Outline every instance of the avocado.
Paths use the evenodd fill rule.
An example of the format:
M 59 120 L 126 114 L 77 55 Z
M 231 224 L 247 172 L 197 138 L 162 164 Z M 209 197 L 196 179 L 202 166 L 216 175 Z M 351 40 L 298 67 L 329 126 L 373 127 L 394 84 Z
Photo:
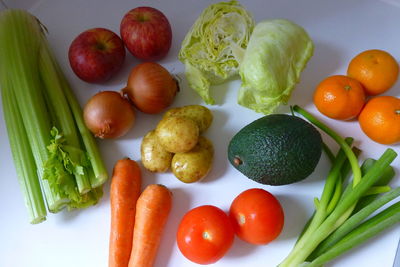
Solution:
M 316 128 L 308 122 L 298 117 L 285 114 L 271 114 L 263 117 L 254 121 L 243 128 L 233 137 L 229 144 L 228 151 L 228 159 L 233 166 L 249 178 L 261 184 L 274 185 L 282 185 L 294 183 L 304 179 L 312 173 L 317 165 L 321 156 L 322 150 L 322 139 L 320 134 Z

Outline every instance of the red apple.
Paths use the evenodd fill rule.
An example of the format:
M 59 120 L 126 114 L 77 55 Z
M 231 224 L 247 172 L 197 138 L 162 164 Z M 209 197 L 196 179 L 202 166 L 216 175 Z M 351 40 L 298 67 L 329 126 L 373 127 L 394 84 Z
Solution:
M 118 35 L 108 29 L 100 28 L 93 28 L 85 31 L 78 35 L 73 41 L 70 46 L 68 55 L 71 68 L 78 77 L 83 80 L 90 83 L 98 83 L 106 81 L 119 71 L 125 59 L 125 49 L 124 44 Z
M 123 41 L 130 52 L 136 57 L 142 60 L 149 61 L 154 61 L 159 60 L 166 56 L 171 46 L 172 36 L 172 32 L 170 24 L 165 15 L 160 11 L 151 7 L 137 7 L 126 13 L 121 22 L 120 29 L 120 34 Z

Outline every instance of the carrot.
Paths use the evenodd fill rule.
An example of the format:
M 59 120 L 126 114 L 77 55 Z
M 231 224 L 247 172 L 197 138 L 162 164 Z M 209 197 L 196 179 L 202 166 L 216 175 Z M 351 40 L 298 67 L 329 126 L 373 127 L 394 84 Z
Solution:
M 135 218 L 136 204 L 140 194 L 141 186 L 141 172 L 137 163 L 129 158 L 125 158 L 120 160 L 115 164 L 112 177 L 110 193 L 111 211 L 111 226 L 109 246 L 109 267 L 126 267 L 128 266 L 132 243 L 133 230 Z
M 129 263 L 129 267 L 151 267 L 154 263 L 164 227 L 171 209 L 172 203 L 172 193 L 166 186 L 153 184 L 148 186 L 147 186 L 140 196 L 137 203 L 135 222 L 132 246 L 132 250 Z

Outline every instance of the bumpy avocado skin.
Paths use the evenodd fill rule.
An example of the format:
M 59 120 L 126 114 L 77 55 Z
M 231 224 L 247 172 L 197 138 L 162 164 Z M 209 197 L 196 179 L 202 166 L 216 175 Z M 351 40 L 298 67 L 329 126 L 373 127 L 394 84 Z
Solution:
M 314 170 L 318 163 L 322 152 L 322 139 L 320 134 L 313 125 L 298 117 L 284 114 L 268 115 L 254 121 L 243 128 L 232 138 L 228 147 L 228 159 L 232 165 L 247 177 L 261 184 L 274 185 L 282 185 L 294 183 L 302 180 L 309 176 Z

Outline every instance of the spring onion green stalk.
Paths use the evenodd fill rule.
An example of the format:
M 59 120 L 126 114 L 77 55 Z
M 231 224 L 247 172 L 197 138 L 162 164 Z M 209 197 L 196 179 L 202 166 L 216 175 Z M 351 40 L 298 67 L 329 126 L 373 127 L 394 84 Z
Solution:
M 308 262 L 313 259 L 320 254 L 320 251 L 325 251 L 327 247 L 331 246 L 339 240 L 346 234 L 354 228 L 350 228 L 364 219 L 381 206 L 376 206 L 376 209 L 371 208 L 366 210 L 356 216 L 354 214 L 365 207 L 375 199 L 378 195 L 370 196 L 372 195 L 364 196 L 358 201 L 357 205 L 358 209 L 354 209 L 351 217 L 341 226 L 319 245 L 307 259 Z M 378 181 L 375 185 L 388 183 L 395 175 L 394 170 L 391 166 L 388 166 L 382 174 Z M 372 159 L 366 159 L 361 166 L 362 174 L 365 175 L 371 168 L 376 160 Z M 390 201 L 390 195 L 386 195 L 386 198 L 384 198 L 378 202 L 382 205 L 386 203 L 384 199 L 387 199 L 387 201 Z M 364 218 L 360 214 L 365 214 Z M 356 218 L 360 218 L 357 221 Z
M 331 163 L 333 163 L 335 159 L 335 157 L 333 153 L 330 149 L 325 142 L 322 143 L 323 147 L 322 145 L 323 150 L 328 157 L 328 159 L 329 159 Z
M 18 109 L 16 100 L 13 94 L 12 88 L 8 88 L 7 83 L 2 87 L 3 111 L 7 127 L 10 144 L 15 166 L 19 180 L 19 183 L 23 193 L 26 207 L 28 211 L 29 219 L 32 224 L 36 224 L 45 220 L 47 213 L 42 194 L 38 177 L 36 173 L 36 168 L 29 143 L 29 142 L 25 133 L 25 129 Z
M 396 224 L 400 223 L 400 202 L 398 202 L 363 223 L 358 227 L 343 238 L 326 252 L 321 255 L 314 260 L 310 263 L 305 266 L 309 267 L 318 267 L 349 250 L 354 247 L 361 244 L 370 238 L 374 237 L 381 232 Z
M 316 211 L 307 227 L 293 249 L 293 254 L 296 254 L 298 250 L 302 250 L 305 245 L 307 241 L 314 233 L 324 220 L 329 214 L 328 208 L 331 209 L 333 208 L 329 207 L 337 203 L 330 204 L 330 202 L 332 195 L 335 190 L 335 186 L 338 180 L 342 180 L 341 174 L 341 170 L 346 160 L 346 156 L 342 148 L 341 148 L 335 158 L 330 171 L 326 180 L 322 195 L 320 199 L 314 199 L 315 207 Z M 345 142 L 350 145 L 354 140 L 349 138 Z
M 356 157 L 349 146 L 342 137 L 332 130 L 327 126 L 315 118 L 309 113 L 305 110 L 296 105 L 292 107 L 294 111 L 302 115 L 309 120 L 309 121 L 322 130 L 334 139 L 340 146 L 343 149 L 347 156 L 352 168 L 353 174 L 353 182 L 355 186 L 360 180 L 361 178 L 361 171 Z
M 370 204 L 362 209 L 358 212 L 353 215 L 334 232 L 326 239 L 318 247 L 311 256 L 311 259 L 314 259 L 327 251 L 347 234 L 356 228 L 360 223 L 374 212 L 390 201 L 400 196 L 400 187 L 387 193 L 371 202 Z
M 374 187 L 379 186 L 387 186 L 395 176 L 395 172 L 393 168 L 389 167 L 382 173 L 381 177 L 378 181 L 374 186 Z M 378 197 L 377 193 L 372 195 L 369 195 L 365 196 L 359 200 L 353 212 L 355 213 L 363 208 L 373 201 L 374 199 Z M 375 160 L 371 158 L 367 158 L 363 163 L 361 167 L 362 172 L 365 173 L 369 170 L 372 165 L 374 164 Z
M 84 124 L 81 109 L 66 81 L 61 69 L 52 53 L 41 24 L 37 18 L 25 11 L 9 9 L 0 13 L 0 83 L 7 127 L 14 160 L 23 189 L 28 188 L 36 181 L 40 181 L 43 194 L 50 212 L 57 212 L 64 208 L 83 208 L 97 203 L 102 194 L 101 186 L 107 178 L 107 173 L 101 158 L 94 138 Z M 24 190 L 26 199 L 34 198 L 29 203 L 31 222 L 38 222 L 44 219 L 45 214 L 38 212 L 41 208 L 39 195 L 35 186 L 35 191 Z M 13 97 L 17 104 L 11 109 L 6 101 Z M 20 116 L 19 121 L 22 125 L 17 125 L 15 116 Z M 22 151 L 26 152 L 30 149 L 26 156 L 20 155 Z M 15 145 L 20 140 L 22 148 Z
M 345 234 L 352 230 L 355 224 L 361 223 L 360 221 L 377 209 L 385 201 L 379 200 L 372 202 L 358 213 L 354 214 L 353 212 L 359 200 L 365 197 L 366 194 L 383 192 L 387 190 L 386 185 L 379 184 L 382 174 L 390 167 L 390 163 L 396 158 L 397 153 L 390 148 L 385 151 L 378 160 L 374 161 L 363 176 L 355 154 L 346 141 L 330 128 L 320 122 L 306 111 L 297 106 L 292 109 L 302 115 L 311 122 L 332 137 L 340 145 L 340 150 L 333 163 L 333 165 L 329 174 L 320 200 L 316 202 L 316 211 L 304 233 L 302 234 L 291 252 L 279 266 L 282 267 L 291 267 L 303 265 L 308 266 L 307 261 L 322 242 L 343 225 Z M 344 237 L 340 240 L 335 240 L 336 245 L 345 247 L 347 249 L 338 248 L 332 252 L 328 249 L 329 257 L 322 254 L 323 259 L 330 259 L 335 256 L 358 244 L 359 240 L 363 240 L 381 231 L 384 226 L 390 225 L 398 221 L 397 216 L 398 208 L 394 208 L 371 221 L 367 221 L 365 225 L 370 225 L 374 230 L 365 235 L 357 229 L 360 227 L 364 230 L 364 225 L 358 227 L 348 234 L 350 237 Z M 353 181 L 342 191 L 343 180 L 339 169 L 343 168 L 343 154 L 345 154 L 353 172 Z M 324 262 L 318 256 L 312 266 L 319 266 Z M 397 191 L 394 193 L 387 193 L 394 198 Z

